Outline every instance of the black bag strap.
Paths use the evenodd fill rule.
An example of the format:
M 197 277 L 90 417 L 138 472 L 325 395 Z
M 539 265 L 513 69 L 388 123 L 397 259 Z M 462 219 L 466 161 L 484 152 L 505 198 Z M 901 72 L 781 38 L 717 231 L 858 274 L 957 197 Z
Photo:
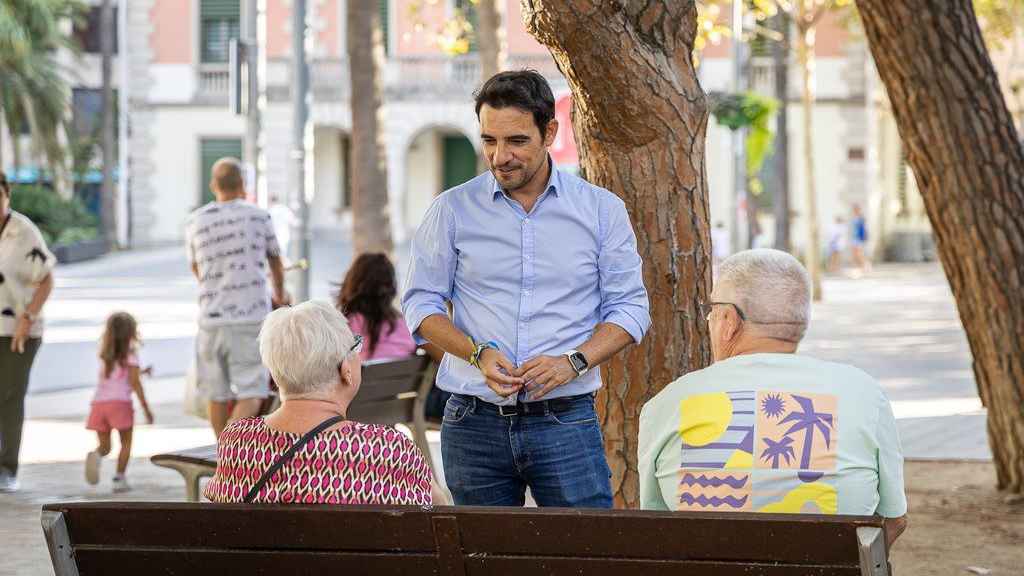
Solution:
M 308 432 L 292 445 L 285 453 L 280 456 L 276 462 L 267 469 L 246 495 L 243 501 L 245 503 L 251 503 L 270 479 L 276 473 L 302 448 L 317 435 L 324 430 L 344 420 L 344 416 L 338 415 L 327 419 Z

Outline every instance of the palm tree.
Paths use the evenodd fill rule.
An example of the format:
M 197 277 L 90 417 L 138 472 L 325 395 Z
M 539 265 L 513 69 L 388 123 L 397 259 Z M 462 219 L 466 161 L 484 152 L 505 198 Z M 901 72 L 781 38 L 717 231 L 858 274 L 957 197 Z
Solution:
M 795 453 L 792 446 L 793 440 L 790 436 L 784 436 L 780 441 L 776 442 L 766 437 L 761 439 L 766 443 L 767 447 L 762 454 L 762 459 L 765 461 L 772 460 L 772 468 L 779 468 L 779 458 L 784 457 L 788 466 L 792 458 L 795 458 Z
M 830 446 L 830 433 L 833 423 L 833 418 L 832 414 L 815 412 L 813 402 L 810 398 L 795 395 L 791 396 L 801 407 L 802 411 L 792 411 L 779 423 L 795 422 L 785 433 L 786 437 L 801 430 L 805 433 L 800 466 L 803 470 L 809 469 L 815 429 L 821 432 L 827 448 Z
M 61 31 L 61 22 L 79 15 L 82 7 L 78 0 L 0 0 L 0 71 L 0 119 L 4 122 L 13 142 L 15 165 L 21 162 L 21 154 L 17 142 L 23 126 L 27 122 L 32 136 L 34 156 L 41 159 L 44 155 L 56 179 L 62 177 L 65 152 L 59 137 L 60 130 L 70 135 L 67 111 L 68 86 L 65 80 L 65 70 L 58 64 L 56 55 L 59 48 L 75 50 L 71 40 Z

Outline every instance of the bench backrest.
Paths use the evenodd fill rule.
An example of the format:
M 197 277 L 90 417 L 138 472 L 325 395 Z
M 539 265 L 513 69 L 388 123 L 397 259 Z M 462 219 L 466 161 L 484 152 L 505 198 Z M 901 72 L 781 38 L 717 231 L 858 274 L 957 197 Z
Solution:
M 187 574 L 191 576 L 238 574 L 338 574 L 480 576 L 570 574 L 727 576 L 757 574 L 776 576 L 836 575 L 888 575 L 882 519 L 867 517 L 757 514 L 678 513 L 608 510 L 461 508 L 443 507 L 294 506 L 100 502 L 45 505 L 41 518 L 57 576 L 84 574 Z
M 363 364 L 361 389 L 348 409 L 348 417 L 358 422 L 389 425 L 412 422 L 414 418 L 414 405 L 425 374 L 430 365 L 430 357 L 424 355 L 398 360 L 370 361 Z

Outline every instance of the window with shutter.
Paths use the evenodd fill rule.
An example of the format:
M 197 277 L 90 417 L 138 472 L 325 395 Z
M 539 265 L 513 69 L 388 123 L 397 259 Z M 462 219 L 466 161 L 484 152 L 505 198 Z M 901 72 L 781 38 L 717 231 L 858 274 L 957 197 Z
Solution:
M 240 28 L 240 0 L 201 0 L 200 17 L 201 41 L 201 62 L 206 63 L 227 63 L 229 58 L 229 45 L 231 40 L 239 38 Z
M 209 185 L 211 178 L 213 165 L 220 159 L 226 157 L 233 157 L 242 160 L 243 148 L 242 139 L 229 138 L 201 139 L 200 146 L 201 166 L 199 190 L 200 205 L 212 201 L 214 197 Z

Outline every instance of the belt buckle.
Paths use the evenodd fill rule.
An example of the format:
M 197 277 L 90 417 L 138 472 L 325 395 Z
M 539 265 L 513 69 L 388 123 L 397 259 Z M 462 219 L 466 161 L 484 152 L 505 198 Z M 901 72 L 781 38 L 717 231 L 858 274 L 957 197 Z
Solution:
M 513 404 L 514 405 L 502 405 L 498 406 L 499 410 L 499 415 L 505 417 L 509 417 L 518 415 L 517 405 Z

